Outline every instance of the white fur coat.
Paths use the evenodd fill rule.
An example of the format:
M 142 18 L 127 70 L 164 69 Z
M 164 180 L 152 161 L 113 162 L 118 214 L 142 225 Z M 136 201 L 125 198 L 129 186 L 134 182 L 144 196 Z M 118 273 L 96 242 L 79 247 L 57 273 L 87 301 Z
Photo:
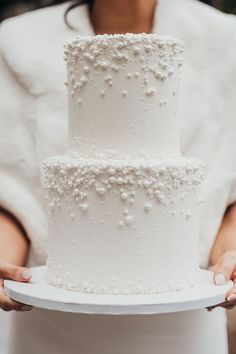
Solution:
M 66 148 L 67 134 L 67 109 L 66 90 L 63 84 L 65 80 L 65 64 L 63 60 L 63 43 L 79 34 L 84 35 L 94 35 L 88 16 L 87 6 L 78 7 L 71 12 L 69 19 L 77 29 L 77 33 L 68 29 L 62 20 L 66 5 L 58 6 L 36 11 L 7 20 L 0 26 L 0 189 L 0 205 L 9 210 L 20 220 L 32 242 L 31 265 L 45 262 L 45 242 L 47 231 L 47 220 L 42 192 L 42 162 L 48 155 L 63 154 Z M 226 15 L 195 0 L 160 0 L 154 22 L 154 32 L 177 37 L 185 41 L 185 58 L 184 77 L 182 81 L 182 97 L 180 107 L 181 149 L 184 154 L 203 160 L 207 168 L 206 180 L 203 191 L 205 201 L 202 213 L 200 232 L 201 246 L 200 253 L 202 266 L 207 266 L 209 253 L 224 213 L 228 205 L 236 200 L 236 18 L 232 15 Z

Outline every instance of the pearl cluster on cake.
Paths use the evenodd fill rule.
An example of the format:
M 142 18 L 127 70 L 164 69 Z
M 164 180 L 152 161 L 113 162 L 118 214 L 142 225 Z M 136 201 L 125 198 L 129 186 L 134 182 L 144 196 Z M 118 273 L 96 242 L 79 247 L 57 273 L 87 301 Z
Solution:
M 182 66 L 182 58 L 178 56 L 183 52 L 183 44 L 181 41 L 157 35 L 140 34 L 140 35 L 127 34 L 125 35 L 99 35 L 94 38 L 83 37 L 79 37 L 65 46 L 65 59 L 69 66 L 70 93 L 72 97 L 77 93 L 79 97 L 79 93 L 84 89 L 90 80 L 95 81 L 90 76 L 91 66 L 95 70 L 104 70 L 104 86 L 100 91 L 100 95 L 104 97 L 109 89 L 113 84 L 113 75 L 120 71 L 124 71 L 127 64 L 135 60 L 140 62 L 141 72 L 128 72 L 125 77 L 129 80 L 134 79 L 138 79 L 142 80 L 142 86 L 147 96 L 151 97 L 155 95 L 156 91 L 154 87 L 148 86 L 149 82 L 149 75 L 160 81 L 165 81 L 174 74 L 174 68 L 177 64 L 178 68 Z M 157 56 L 155 65 L 149 63 L 149 59 L 153 56 Z M 122 97 L 127 97 L 128 93 L 125 89 L 121 92 Z M 78 63 L 83 69 L 78 78 Z M 77 97 L 77 102 L 81 105 L 83 99 Z M 173 96 L 177 91 L 173 90 Z M 94 89 L 96 84 L 94 81 Z
M 94 192 L 103 200 L 107 193 L 113 194 L 114 198 L 118 198 L 122 201 L 123 211 L 121 210 L 122 219 L 117 222 L 118 227 L 129 226 L 134 221 L 133 216 L 128 212 L 127 206 L 132 207 L 135 203 L 135 196 L 137 191 L 141 191 L 144 195 L 143 211 L 147 213 L 151 212 L 153 203 L 159 203 L 165 206 L 173 204 L 173 199 L 172 192 L 180 187 L 185 188 L 182 192 L 182 200 L 186 197 L 191 189 L 199 186 L 203 180 L 203 175 L 198 163 L 193 160 L 187 160 L 183 158 L 172 160 L 155 161 L 141 160 L 116 161 L 114 160 L 77 160 L 67 157 L 63 158 L 51 158 L 44 164 L 45 172 L 45 183 L 46 197 L 48 201 L 48 208 L 51 213 L 56 209 L 61 207 L 61 201 L 66 202 L 69 209 L 71 210 L 70 203 L 75 201 L 83 214 L 89 212 L 89 193 Z M 190 215 L 187 211 L 186 218 L 190 219 Z M 74 219 L 74 212 L 70 216 Z

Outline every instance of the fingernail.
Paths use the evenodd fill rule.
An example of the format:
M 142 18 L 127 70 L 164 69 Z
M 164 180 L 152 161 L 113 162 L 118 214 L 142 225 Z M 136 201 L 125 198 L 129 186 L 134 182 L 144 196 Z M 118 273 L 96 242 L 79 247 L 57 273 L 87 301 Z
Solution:
M 226 283 L 226 278 L 224 274 L 223 273 L 220 273 L 216 274 L 214 278 L 216 286 L 217 285 L 222 285 Z
M 235 301 L 236 299 L 236 294 L 232 294 L 228 296 L 227 299 L 229 301 Z
M 32 271 L 30 269 L 26 269 L 22 271 L 22 278 L 26 280 L 30 279 L 32 276 Z
M 29 311 L 33 309 L 33 307 L 28 305 L 24 305 L 21 307 L 21 311 Z

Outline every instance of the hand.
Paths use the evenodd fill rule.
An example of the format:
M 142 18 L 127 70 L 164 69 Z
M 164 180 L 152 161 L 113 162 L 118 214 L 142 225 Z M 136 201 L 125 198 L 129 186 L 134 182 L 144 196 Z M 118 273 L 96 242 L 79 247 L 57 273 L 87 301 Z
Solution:
M 13 310 L 18 311 L 28 311 L 32 309 L 32 307 L 27 305 L 22 304 L 18 302 L 12 300 L 5 295 L 4 290 L 4 279 L 9 279 L 21 282 L 27 282 L 31 279 L 32 275 L 30 270 L 26 268 L 20 267 L 13 265 L 10 263 L 0 260 L 0 308 L 4 310 L 5 311 L 9 311 Z
M 216 307 L 223 307 L 227 309 L 229 309 L 233 308 L 236 304 L 236 251 L 228 251 L 223 254 L 216 265 L 213 267 L 214 275 L 214 281 L 216 285 L 222 285 L 226 283 L 230 280 L 232 280 L 234 284 L 232 288 L 227 292 L 226 297 L 226 301 L 215 306 L 209 307 L 208 310 L 211 310 L 210 311 Z

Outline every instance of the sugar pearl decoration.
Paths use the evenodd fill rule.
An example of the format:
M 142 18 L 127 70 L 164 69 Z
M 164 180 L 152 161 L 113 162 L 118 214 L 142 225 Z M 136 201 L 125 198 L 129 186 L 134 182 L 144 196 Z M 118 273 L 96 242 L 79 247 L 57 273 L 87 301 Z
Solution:
M 123 213 L 125 214 L 123 215 L 128 215 L 129 214 L 129 210 L 126 208 L 125 208 Z
M 117 65 L 113 65 L 112 64 L 111 69 L 116 72 L 119 71 L 119 67 Z
M 104 195 L 106 192 L 106 188 L 104 187 L 97 187 L 96 190 L 96 192 L 100 194 L 100 195 Z
M 148 202 L 144 205 L 144 209 L 147 213 L 148 212 L 152 209 L 152 204 Z
M 119 227 L 123 227 L 124 226 L 124 222 L 123 221 L 119 221 L 118 224 Z
M 84 212 L 86 212 L 88 210 L 89 206 L 87 203 L 81 203 L 80 205 L 80 209 Z
M 128 194 L 124 192 L 124 193 L 121 194 L 121 199 L 123 200 L 127 200 L 128 196 Z
M 125 218 L 125 222 L 127 225 L 131 224 L 133 220 L 133 216 L 131 215 L 126 215 Z
M 124 179 L 122 177 L 118 177 L 117 180 L 117 182 L 120 186 L 123 182 L 124 184 Z
M 107 69 L 109 65 L 108 63 L 109 62 L 103 61 L 99 63 L 103 70 L 106 70 Z
M 187 220 L 189 220 L 192 216 L 191 212 L 187 212 L 186 215 Z
M 109 168 L 108 170 L 108 174 L 111 175 L 115 175 L 116 171 L 117 170 L 113 168 Z
M 82 76 L 80 80 L 80 81 L 82 84 L 86 84 L 88 81 L 87 77 L 86 76 Z
M 146 95 L 149 96 L 153 96 L 155 93 L 155 89 L 153 88 L 148 88 L 147 92 L 146 90 Z
M 88 66 L 84 66 L 84 68 L 83 69 L 85 73 L 89 73 L 90 70 Z
M 116 180 L 115 177 L 110 177 L 109 180 L 110 183 L 113 184 L 117 181 Z
M 135 55 L 136 55 L 140 53 L 141 49 L 139 46 L 134 46 L 133 51 Z

